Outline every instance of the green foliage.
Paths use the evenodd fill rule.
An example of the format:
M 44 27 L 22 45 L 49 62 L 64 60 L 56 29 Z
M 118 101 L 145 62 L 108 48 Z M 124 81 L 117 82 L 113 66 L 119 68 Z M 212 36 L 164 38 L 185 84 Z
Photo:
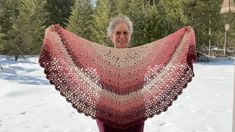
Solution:
M 197 46 L 198 50 L 202 50 L 208 47 L 208 42 L 210 38 L 213 45 L 221 44 L 221 38 L 223 37 L 222 33 L 223 29 L 223 21 L 221 13 L 220 15 L 219 12 L 221 7 L 220 7 L 222 3 L 221 1 L 207 0 L 192 0 L 188 2 L 187 1 L 185 8 L 185 12 L 187 13 L 189 20 L 189 24 L 193 26 L 197 37 L 196 36 Z M 209 29 L 211 29 L 211 34 L 209 37 Z
M 145 27 L 149 24 L 147 23 L 148 19 L 148 16 L 147 11 L 148 13 L 146 6 L 144 4 L 144 0 L 130 0 L 128 6 L 129 6 L 127 14 L 127 16 L 129 16 L 133 24 L 133 31 L 131 43 L 131 46 L 138 46 L 144 44 L 146 42 L 146 38 L 147 36 L 146 31 L 147 27 Z
M 157 5 L 161 19 L 162 20 L 168 24 L 164 24 L 165 28 L 167 28 L 168 31 L 166 32 L 172 32 L 183 26 L 185 26 L 185 24 L 187 21 L 187 17 L 184 13 L 184 1 L 186 0 L 176 0 L 178 1 L 172 0 L 160 0 Z
M 187 21 L 187 17 L 183 13 L 183 1 L 181 0 L 174 2 L 171 0 L 157 1 L 135 0 L 131 0 L 128 5 L 129 6 L 127 15 L 131 18 L 132 21 L 134 26 L 134 30 L 132 38 L 132 46 L 138 46 L 147 43 L 149 43 L 157 39 L 159 39 L 175 31 L 183 26 L 184 26 Z
M 92 33 L 93 35 L 93 39 L 91 39 L 95 42 L 105 45 L 107 45 L 107 29 L 109 22 L 109 13 L 108 0 L 97 0 L 96 2 L 96 6 L 94 16 L 94 24 L 95 22 L 93 33 Z
M 19 13 L 18 8 L 18 4 L 19 6 L 20 1 L 10 0 L 2 0 L 0 3 L 0 24 L 2 28 L 1 31 L 3 33 L 7 33 L 11 28 L 12 30 L 12 25 L 14 21 L 18 15 Z
M 64 27 L 82 37 L 95 42 L 112 47 L 112 43 L 107 36 L 107 28 L 111 18 L 120 14 L 128 16 L 133 23 L 134 29 L 131 41 L 131 46 L 137 46 L 148 43 L 166 36 L 180 28 L 187 25 L 192 25 L 195 31 L 196 35 L 197 48 L 201 51 L 206 51 L 210 39 L 212 43 L 212 47 L 215 46 L 223 48 L 224 42 L 224 27 L 225 23 L 230 23 L 230 29 L 228 32 L 228 47 L 235 47 L 235 14 L 229 14 L 223 15 L 219 14 L 222 2 L 223 1 L 207 0 L 125 0 L 97 0 L 95 5 L 91 4 L 91 0 L 10 0 L 0 0 L 0 53 L 3 54 L 19 55 L 24 54 L 38 54 L 42 43 L 42 39 L 46 26 L 53 24 L 59 24 Z M 209 30 L 211 30 L 211 35 L 209 35 Z
M 91 40 L 92 40 L 92 31 L 94 31 L 94 7 L 92 5 L 90 0 L 76 0 L 74 6 L 72 8 L 72 12 L 70 17 L 69 18 L 69 23 L 67 27 L 68 29 L 69 30 L 73 32 L 81 37 Z
M 109 15 L 110 17 L 114 17 L 121 14 L 126 14 L 126 12 L 128 8 L 128 1 L 130 0 L 109 0 Z
M 152 5 L 157 5 L 159 1 L 160 0 L 144 0 L 145 2 L 146 3 Z
M 51 25 L 52 24 L 58 24 L 64 27 L 66 26 L 68 22 L 68 17 L 70 16 L 71 10 L 72 5 L 73 7 L 74 1 L 75 0 L 47 0 L 46 9 L 48 13 L 49 11 L 49 17 L 47 22 L 47 26 Z
M 12 30 L 12 26 L 14 22 L 14 21 L 19 14 L 18 7 L 20 1 L 10 0 L 4 0 L 0 1 L 0 52 L 1 54 L 5 54 L 9 51 L 8 50 L 7 48 L 9 43 L 8 40 L 11 39 L 10 32 Z
M 18 55 L 23 54 L 38 54 L 40 50 L 40 48 L 42 44 L 42 38 L 44 33 L 45 27 L 45 18 L 47 14 L 44 8 L 45 4 L 46 6 L 46 1 L 40 0 L 22 0 L 22 1 L 19 6 L 19 11 L 20 13 L 18 17 L 14 22 L 12 28 L 12 29 L 9 35 L 13 37 L 12 38 L 8 40 L 12 43 L 8 44 L 10 49 L 11 47 L 10 54 Z

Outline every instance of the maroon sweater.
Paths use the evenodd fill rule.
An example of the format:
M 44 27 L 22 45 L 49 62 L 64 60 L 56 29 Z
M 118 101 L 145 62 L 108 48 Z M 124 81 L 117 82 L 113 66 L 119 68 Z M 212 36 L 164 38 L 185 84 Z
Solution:
M 144 122 L 143 122 L 140 124 L 133 127 L 132 127 L 125 129 L 121 129 L 115 128 L 111 126 L 106 125 L 105 123 L 98 119 L 96 120 L 99 130 L 99 132 L 143 132 L 144 128 Z

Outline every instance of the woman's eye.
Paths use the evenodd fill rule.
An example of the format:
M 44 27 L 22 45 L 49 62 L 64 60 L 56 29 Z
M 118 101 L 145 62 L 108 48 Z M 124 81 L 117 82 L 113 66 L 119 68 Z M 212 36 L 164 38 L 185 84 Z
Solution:
M 120 35 L 122 33 L 120 32 L 116 32 L 116 35 Z
M 114 33 L 117 35 L 122 35 L 120 34 L 126 35 L 130 34 L 126 31 L 120 32 L 122 31 L 118 31 Z

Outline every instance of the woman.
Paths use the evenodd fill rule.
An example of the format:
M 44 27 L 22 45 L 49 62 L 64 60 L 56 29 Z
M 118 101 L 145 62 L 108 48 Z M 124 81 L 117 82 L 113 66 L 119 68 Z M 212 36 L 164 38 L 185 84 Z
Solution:
M 111 21 L 107 30 L 108 30 L 108 37 L 110 37 L 113 43 L 115 48 L 128 48 L 129 46 L 129 44 L 133 30 L 132 22 L 130 21 L 128 17 L 124 16 L 117 16 Z M 115 128 L 106 124 L 100 120 L 98 118 L 97 120 L 97 124 L 99 128 L 99 132 L 143 132 L 144 126 L 144 122 L 143 122 L 136 126 L 124 129 L 121 129 Z
M 100 132 L 143 132 L 144 126 L 144 120 L 167 110 L 182 92 L 194 75 L 193 68 L 193 62 L 196 56 L 195 43 L 195 35 L 193 30 L 190 26 L 182 28 L 170 35 L 160 40 L 157 40 L 150 44 L 143 46 L 130 49 L 114 49 L 98 45 L 87 40 L 81 38 L 57 25 L 51 25 L 46 31 L 44 41 L 39 60 L 40 65 L 45 68 L 45 72 L 50 83 L 54 85 L 61 95 L 65 96 L 66 100 L 72 104 L 78 111 L 97 119 L 97 123 Z M 132 30 L 132 24 L 128 18 L 123 16 L 120 16 L 113 19 L 110 24 L 108 30 L 108 34 L 116 48 L 128 48 L 133 28 Z M 118 61 L 120 56 L 122 56 L 121 60 L 125 58 L 128 61 Z M 130 63 L 126 62 L 136 59 Z M 98 84 L 102 81 L 102 85 Z

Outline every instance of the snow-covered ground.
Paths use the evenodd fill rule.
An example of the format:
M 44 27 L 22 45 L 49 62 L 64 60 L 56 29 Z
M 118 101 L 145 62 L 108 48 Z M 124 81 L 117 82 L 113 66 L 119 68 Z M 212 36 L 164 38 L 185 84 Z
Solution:
M 95 120 L 78 113 L 70 104 L 65 101 L 64 97 L 60 96 L 59 92 L 55 90 L 54 86 L 50 85 L 46 79 L 42 69 L 38 64 L 37 57 L 31 57 L 24 60 L 20 60 L 16 62 L 8 59 L 4 56 L 0 56 L 0 63 L 3 67 L 0 71 L 0 132 L 98 132 Z M 167 111 L 146 121 L 145 124 L 145 132 L 232 132 L 232 114 L 234 75 L 234 63 L 232 60 L 217 59 L 213 62 L 207 63 L 194 63 L 195 75 L 196 75 L 193 80 L 179 97 Z

